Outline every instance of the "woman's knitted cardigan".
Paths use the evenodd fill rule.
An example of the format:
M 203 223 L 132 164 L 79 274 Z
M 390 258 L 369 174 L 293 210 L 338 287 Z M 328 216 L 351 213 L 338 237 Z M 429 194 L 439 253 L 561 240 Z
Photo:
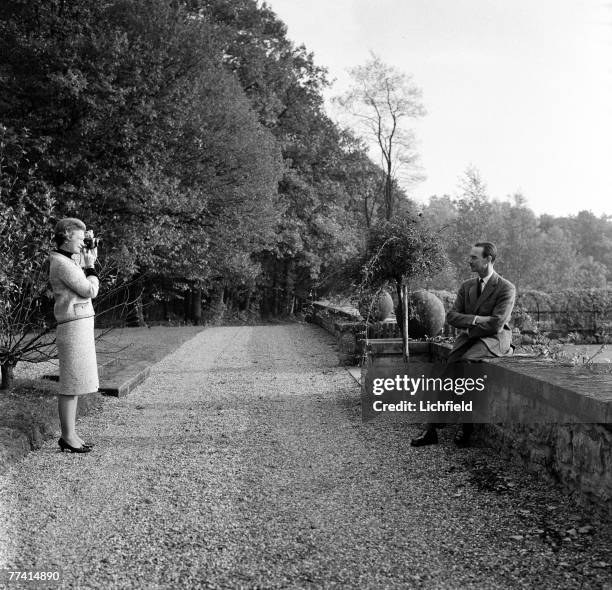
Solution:
M 91 317 L 95 315 L 91 299 L 97 297 L 99 286 L 99 281 L 94 271 L 88 276 L 76 261 L 58 252 L 52 252 L 50 256 L 50 267 L 49 276 L 55 299 L 54 314 L 58 324 L 87 317 Z

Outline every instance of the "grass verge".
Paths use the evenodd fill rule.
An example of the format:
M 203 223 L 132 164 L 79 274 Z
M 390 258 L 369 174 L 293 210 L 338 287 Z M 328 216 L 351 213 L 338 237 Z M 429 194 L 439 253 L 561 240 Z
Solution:
M 43 372 L 34 367 L 23 367 L 17 366 L 15 383 L 9 391 L 0 392 L 0 472 L 4 472 L 10 465 L 31 450 L 39 449 L 45 440 L 57 435 L 59 428 L 56 397 L 60 391 L 58 383 L 42 378 Z M 118 358 L 122 365 L 132 362 L 155 364 L 199 333 L 203 327 L 171 327 L 157 326 L 152 328 L 126 328 L 114 330 L 103 336 L 97 343 L 98 361 L 101 365 Z M 99 393 L 82 396 L 79 400 L 78 409 L 78 416 L 85 415 L 101 407 L 105 398 Z M 112 364 L 103 370 L 106 377 L 112 370 Z M 57 365 L 51 365 L 51 372 L 57 371 Z

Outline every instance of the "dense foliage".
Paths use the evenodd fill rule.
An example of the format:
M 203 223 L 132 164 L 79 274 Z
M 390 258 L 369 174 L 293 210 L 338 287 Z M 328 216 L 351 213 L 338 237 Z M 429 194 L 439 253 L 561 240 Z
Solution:
M 41 161 L 45 156 L 45 144 L 32 139 L 26 131 L 18 134 L 0 125 L 0 232 L 0 364 L 2 371 L 2 381 L 0 388 L 6 388 L 10 384 L 13 370 L 19 360 L 39 358 L 49 351 L 43 339 L 48 330 L 43 303 L 46 299 L 47 287 L 46 247 L 47 243 L 45 231 L 50 221 L 54 204 L 47 184 L 36 178 L 37 163 L 27 158 L 27 154 L 36 154 Z
M 551 293 L 529 290 L 519 292 L 513 314 L 515 326 L 524 331 L 545 332 L 551 334 L 564 336 L 574 333 L 573 337 L 575 341 L 580 341 L 585 335 L 603 338 L 612 334 L 612 288 L 595 288 L 587 289 L 577 288 L 575 289 L 566 289 Z
M 123 280 L 140 278 L 145 299 L 193 299 L 192 313 L 203 301 L 221 311 L 227 307 L 252 308 L 279 315 L 292 309 L 295 294 L 305 295 L 355 254 L 362 243 L 365 214 L 376 215 L 370 204 L 381 176 L 358 140 L 339 128 L 323 113 L 321 92 L 327 80 L 304 47 L 296 47 L 286 38 L 286 27 L 269 8 L 253 0 L 150 1 L 36 0 L 27 3 L 9 0 L 0 7 L 0 70 L 3 82 L 0 97 L 0 121 L 13 134 L 28 134 L 34 143 L 24 156 L 35 168 L 33 179 L 44 184 L 55 206 L 51 220 L 70 215 L 83 219 L 103 237 L 101 254 Z M 52 224 L 40 230 L 49 235 Z

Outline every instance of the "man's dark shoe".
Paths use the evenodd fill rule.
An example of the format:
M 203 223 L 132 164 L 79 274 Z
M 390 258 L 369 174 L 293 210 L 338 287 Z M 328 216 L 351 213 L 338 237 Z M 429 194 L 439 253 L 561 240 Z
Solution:
M 425 429 L 421 435 L 411 440 L 411 446 L 415 447 L 419 447 L 428 445 L 437 444 L 438 442 L 437 432 L 435 428 L 433 429 Z
M 460 427 L 455 436 L 454 439 L 455 444 L 459 447 L 466 447 L 470 446 L 470 440 L 473 429 L 472 425 L 465 425 Z

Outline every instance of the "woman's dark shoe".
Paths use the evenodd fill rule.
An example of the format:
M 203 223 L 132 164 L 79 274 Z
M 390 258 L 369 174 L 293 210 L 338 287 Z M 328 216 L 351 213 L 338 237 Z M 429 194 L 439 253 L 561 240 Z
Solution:
M 93 448 L 95 445 L 95 443 L 89 442 L 83 442 L 82 445 L 84 447 Z
M 84 445 L 80 447 L 73 447 L 62 438 L 57 441 L 63 453 L 66 449 L 67 450 L 73 453 L 84 453 L 91 452 L 92 449 L 89 447 Z

